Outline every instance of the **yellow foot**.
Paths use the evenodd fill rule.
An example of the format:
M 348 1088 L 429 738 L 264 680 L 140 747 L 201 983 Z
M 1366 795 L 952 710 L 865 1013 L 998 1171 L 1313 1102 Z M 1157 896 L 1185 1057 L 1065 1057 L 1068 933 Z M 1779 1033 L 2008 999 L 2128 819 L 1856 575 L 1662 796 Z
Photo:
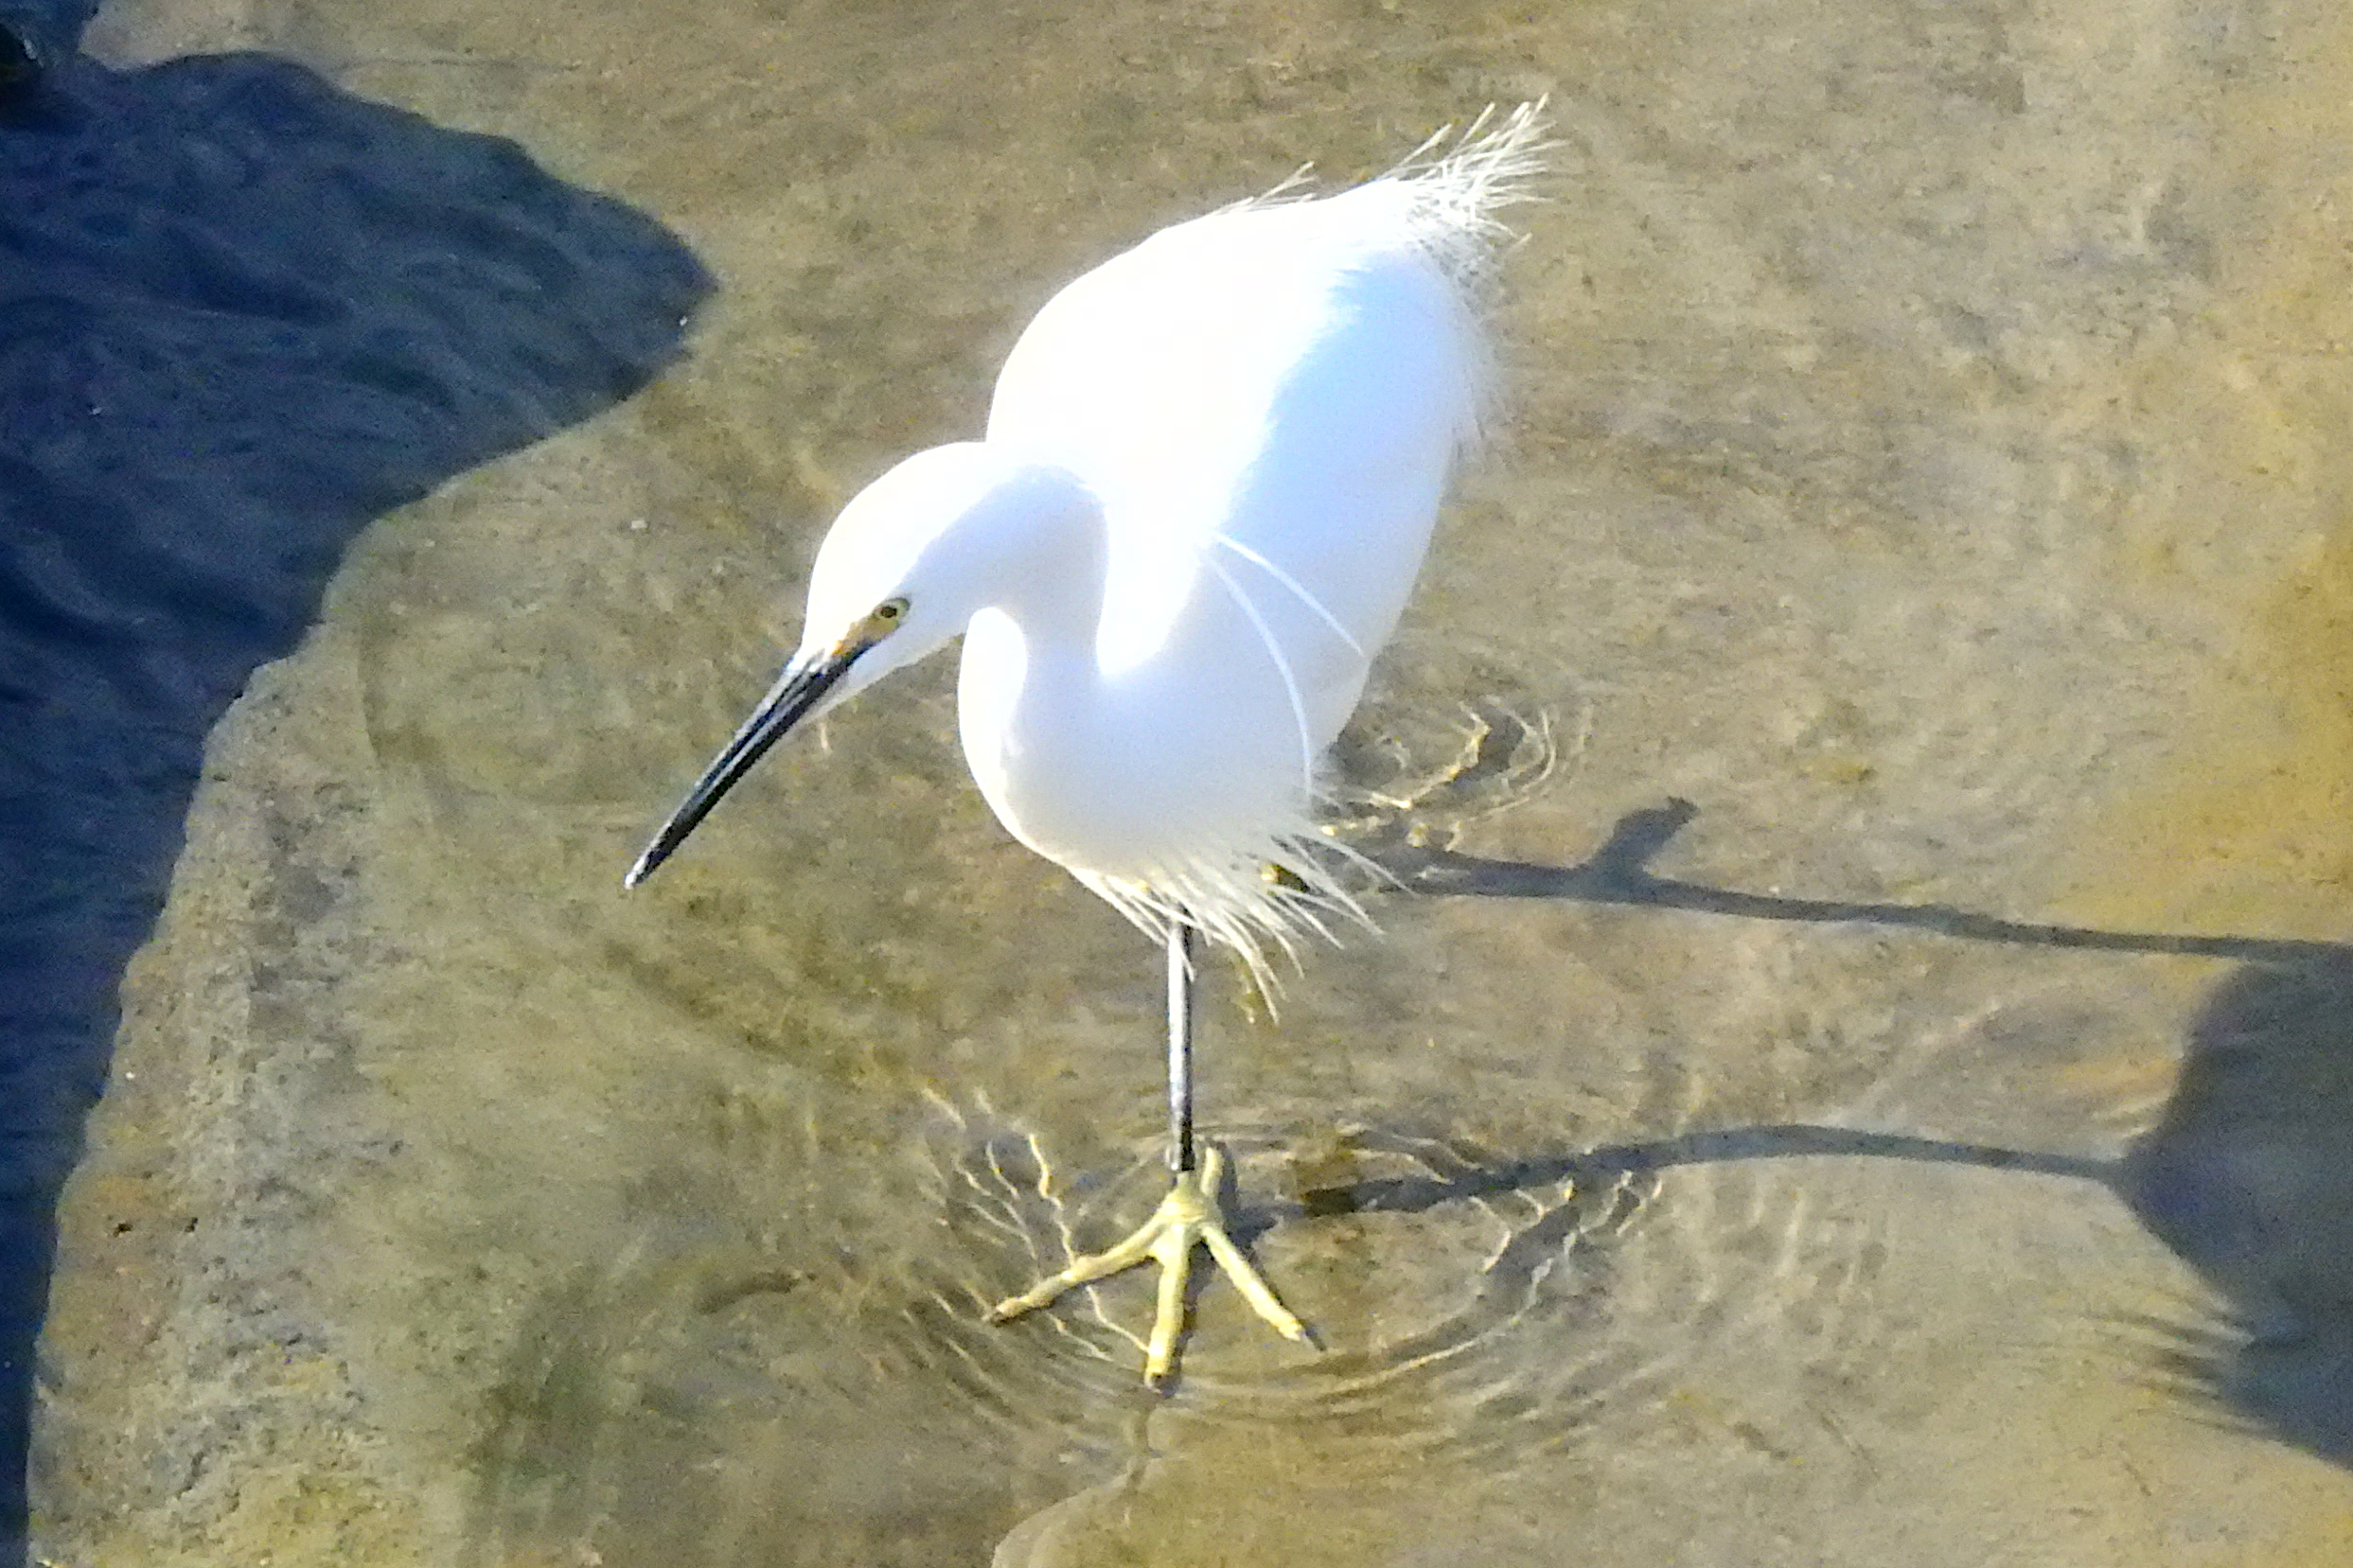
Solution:
M 1098 1280 L 1150 1260 L 1161 1268 L 1155 1320 L 1147 1347 L 1144 1375 L 1149 1385 L 1164 1392 L 1174 1381 L 1177 1344 L 1184 1326 L 1186 1290 L 1194 1244 L 1204 1244 L 1258 1314 L 1284 1337 L 1313 1346 L 1316 1342 L 1305 1325 L 1283 1305 L 1250 1260 L 1228 1236 L 1217 1209 L 1216 1194 L 1224 1168 L 1223 1153 L 1212 1144 L 1195 1171 L 1179 1172 L 1171 1190 L 1153 1214 L 1137 1231 L 1106 1251 L 1074 1260 L 1069 1267 L 1025 1293 L 997 1304 L 987 1314 L 991 1323 L 1002 1323 L 1049 1303 L 1072 1287 Z

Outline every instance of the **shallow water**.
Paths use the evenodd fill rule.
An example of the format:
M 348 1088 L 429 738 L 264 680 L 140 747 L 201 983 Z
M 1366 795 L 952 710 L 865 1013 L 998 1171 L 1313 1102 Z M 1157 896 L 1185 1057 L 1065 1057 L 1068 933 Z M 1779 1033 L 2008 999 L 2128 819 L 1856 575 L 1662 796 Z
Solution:
M 57 1562 L 1315 1564 L 2338 1562 L 2353 1541 L 2353 1196 L 2344 1176 L 2348 598 L 2353 555 L 2334 447 L 2352 407 L 2345 23 L 2329 7 L 1409 6 L 594 5 L 550 15 L 402 0 L 359 9 L 149 3 L 102 14 L 90 44 L 118 62 L 256 46 L 450 127 L 492 132 L 669 225 L 719 280 L 678 367 L 612 413 L 453 480 L 362 536 L 302 650 L 261 673 L 216 731 L 168 909 L 129 978 L 114 1083 L 74 1196 L 47 1346 L 36 1542 Z M 1341 762 L 1364 806 L 1353 831 L 1413 890 L 1375 899 L 1383 935 L 1310 955 L 1270 1019 L 1222 972 L 1202 1050 L 1204 1122 L 1232 1152 L 1252 1249 L 1328 1348 L 1276 1340 L 1212 1280 L 1172 1399 L 1136 1378 L 1150 1280 L 1126 1277 L 1000 1330 L 984 1305 L 1136 1222 L 1157 1195 L 1159 959 L 1105 907 L 1002 836 L 962 774 L 947 664 L 902 678 L 768 761 L 655 884 L 624 897 L 619 871 L 772 671 L 812 548 L 839 502 L 904 449 L 975 430 L 996 360 L 1060 280 L 1159 224 L 1269 185 L 1304 159 L 1353 179 L 1486 101 L 1553 95 L 1559 174 L 1507 266 L 1505 429 L 1460 493 Z

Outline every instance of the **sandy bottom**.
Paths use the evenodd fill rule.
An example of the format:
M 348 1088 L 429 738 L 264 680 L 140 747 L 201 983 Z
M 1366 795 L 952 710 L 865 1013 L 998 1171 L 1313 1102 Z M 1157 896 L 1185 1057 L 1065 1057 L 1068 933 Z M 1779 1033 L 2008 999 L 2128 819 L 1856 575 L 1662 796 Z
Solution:
M 680 232 L 720 280 L 685 362 L 636 400 L 380 520 L 354 552 L 305 648 L 263 672 L 217 733 L 168 913 L 131 975 L 115 1079 L 76 1189 L 47 1346 L 36 1543 L 60 1565 L 852 1564 L 2341 1564 L 2353 1550 L 2353 1029 L 2346 818 L 2353 741 L 2353 20 L 2333 5 L 1990 4 L 804 3 L 146 2 L 108 10 L 91 43 L 119 62 L 258 46 L 449 125 L 495 132 Z M 1141 1217 L 1157 1196 L 1159 958 L 1115 917 L 996 827 L 954 752 L 949 665 L 912 673 L 770 760 L 658 883 L 625 897 L 619 871 L 770 674 L 812 549 L 840 501 L 903 450 L 976 431 L 996 361 L 1057 283 L 1161 224 L 1267 186 L 1305 159 L 1352 180 L 1490 100 L 1554 96 L 1558 176 L 1509 264 L 1506 429 L 1465 483 L 1345 756 L 1414 892 L 1377 900 L 1384 937 L 1313 955 L 1270 1022 L 1219 972 L 1203 1050 L 1204 1119 L 1233 1153 L 1254 1250 L 1329 1348 L 1277 1341 L 1213 1281 L 1174 1398 L 1136 1382 L 1150 1281 L 1127 1277 L 1004 1330 L 982 1307 Z

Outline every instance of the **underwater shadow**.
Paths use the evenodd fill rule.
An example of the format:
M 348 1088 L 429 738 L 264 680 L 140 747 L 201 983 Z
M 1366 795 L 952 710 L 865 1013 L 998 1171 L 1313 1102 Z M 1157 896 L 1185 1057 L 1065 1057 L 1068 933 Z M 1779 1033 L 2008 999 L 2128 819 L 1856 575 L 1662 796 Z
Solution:
M 1895 1134 L 1814 1124 L 1790 1123 L 1725 1129 L 1497 1162 L 1442 1176 L 1381 1178 L 1302 1191 L 1295 1201 L 1257 1206 L 1251 1226 L 1236 1224 L 1235 1232 L 1254 1235 L 1274 1220 L 1374 1212 L 1411 1212 L 1522 1190 L 1543 1191 L 1571 1181 L 1597 1189 L 1623 1176 L 1656 1173 L 1674 1167 L 1768 1158 L 1836 1156 L 1889 1158 L 2064 1176 L 2113 1185 L 2117 1168 L 2114 1162 Z
M 2353 946 L 2321 942 L 2117 931 L 2008 920 L 1946 906 L 1802 899 L 1737 891 L 1654 875 L 1646 868 L 1674 836 L 1697 815 L 1696 805 L 1674 798 L 1661 805 L 1627 813 L 1587 861 L 1567 867 L 1486 859 L 1408 843 L 1383 845 L 1367 855 L 1404 890 L 1433 895 L 1543 899 L 1668 908 L 1755 919 L 1816 923 L 1853 923 L 1917 930 L 1970 941 L 2090 950 L 2214 957 L 2258 963 L 2286 964 L 2353 960 Z
M 1415 1209 L 1513 1190 L 1721 1160 L 1827 1155 L 1923 1160 L 2082 1178 L 2110 1188 L 2155 1236 L 2205 1277 L 2231 1304 L 2230 1322 L 2200 1326 L 2159 1325 L 2161 1370 L 2176 1389 L 2248 1425 L 2342 1465 L 2353 1466 L 2353 946 L 2326 942 L 2114 931 L 2008 920 L 1944 906 L 1799 899 L 1741 892 L 1653 875 L 1647 865 L 1697 811 L 1688 801 L 1627 814 L 1590 859 L 1569 868 L 1485 859 L 1407 843 L 1385 843 L 1369 856 L 1405 890 L 1435 895 L 1558 899 L 1789 921 L 1873 924 L 1980 942 L 2117 952 L 2203 956 L 2238 961 L 2193 1023 L 2179 1080 L 2159 1121 L 2114 1163 L 1839 1127 L 1795 1124 L 1735 1128 L 1505 1162 L 1444 1177 L 1372 1181 L 1313 1192 L 1264 1211 L 1266 1218 Z
M 2171 1342 L 2163 1358 L 2177 1385 L 2250 1424 L 2345 1467 L 2353 1467 L 2353 957 L 2294 967 L 2241 969 L 2215 990 L 2193 1027 L 2179 1083 L 2160 1122 L 2128 1153 L 2117 1188 L 2145 1224 L 2233 1303 L 2232 1321 L 2203 1328 L 2157 1325 Z
M 610 408 L 681 354 L 686 320 L 713 285 L 683 243 L 623 203 L 567 186 L 513 145 L 362 99 L 290 62 L 257 55 L 198 57 L 119 72 L 76 54 L 88 0 L 0 0 L 0 878 L 10 910 L 0 935 L 0 1562 L 21 1560 L 32 1359 L 55 1242 L 54 1205 L 108 1071 L 122 970 L 160 913 L 210 729 L 258 665 L 294 649 L 346 547 L 366 523 L 468 469 Z

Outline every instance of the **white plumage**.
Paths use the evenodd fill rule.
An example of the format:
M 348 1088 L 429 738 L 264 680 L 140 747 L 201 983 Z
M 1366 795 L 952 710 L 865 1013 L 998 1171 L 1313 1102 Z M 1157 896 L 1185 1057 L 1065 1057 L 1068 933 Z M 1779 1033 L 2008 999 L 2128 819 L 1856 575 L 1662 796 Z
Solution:
M 964 632 L 960 730 L 972 773 L 1006 828 L 1160 936 L 1178 915 L 1251 958 L 1347 900 L 1302 841 L 1312 823 L 1318 759 L 1342 728 L 1406 600 L 1455 458 L 1477 435 L 1488 369 L 1476 296 L 1502 206 L 1531 169 L 1539 121 L 1531 105 L 1375 181 L 1326 198 L 1280 193 L 1170 227 L 1075 280 L 1048 302 L 1014 346 L 998 380 L 983 441 L 933 449 L 902 462 L 850 502 L 819 551 L 795 670 L 821 662 L 886 602 L 904 597 L 908 613 L 805 712 L 819 713 Z M 1289 887 L 1262 874 L 1270 863 L 1293 873 Z
M 1519 198 L 1540 152 L 1541 106 L 1531 105 L 1430 142 L 1393 173 L 1331 196 L 1301 195 L 1297 185 L 1168 228 L 1073 281 L 1040 308 L 1001 368 L 983 437 L 910 456 L 851 500 L 822 545 L 811 573 L 803 640 L 783 676 L 628 873 L 632 886 L 666 857 L 723 792 L 787 729 L 963 635 L 959 728 L 971 771 L 997 816 L 1020 841 L 1067 869 L 1173 950 L 1172 987 L 1183 985 L 1188 928 L 1225 943 L 1265 975 L 1265 951 L 1355 907 L 1312 838 L 1318 760 L 1344 725 L 1404 608 L 1456 460 L 1477 437 L 1489 373 L 1478 298 L 1506 204 Z M 1172 1051 L 1179 1190 L 1193 1179 L 1188 1058 Z

